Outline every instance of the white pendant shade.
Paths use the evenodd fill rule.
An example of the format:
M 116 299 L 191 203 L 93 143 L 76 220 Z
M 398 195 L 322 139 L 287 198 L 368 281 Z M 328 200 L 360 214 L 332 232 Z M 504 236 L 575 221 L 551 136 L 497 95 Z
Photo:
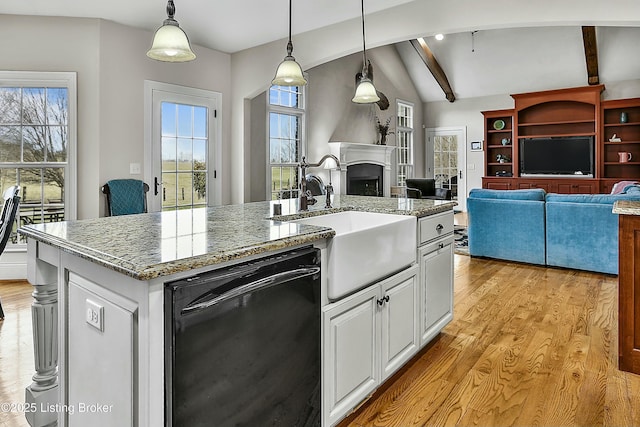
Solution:
M 191 49 L 189 41 L 186 35 L 182 29 L 175 25 L 163 25 L 155 33 L 151 49 L 147 52 L 147 56 L 156 60 L 170 62 L 184 62 L 194 60 L 196 56 Z
M 302 86 L 307 84 L 307 80 L 305 79 L 300 65 L 295 60 L 293 56 L 287 55 L 277 68 L 274 79 L 272 81 L 272 85 L 285 86 Z
M 185 62 L 194 60 L 196 56 L 192 50 L 186 33 L 180 28 L 178 23 L 174 18 L 175 8 L 173 0 L 168 0 L 167 7 L 167 12 L 168 18 L 164 21 L 162 26 L 155 32 L 151 48 L 147 53 L 148 57 L 159 61 L 170 62 Z
M 369 78 L 363 77 L 358 84 L 356 88 L 355 95 L 352 99 L 352 102 L 357 103 L 374 103 L 379 101 L 380 99 L 373 84 Z
M 284 59 L 277 68 L 275 76 L 272 81 L 272 85 L 283 86 L 303 86 L 307 84 L 307 81 L 304 77 L 301 67 L 292 55 L 293 49 L 293 44 L 291 38 L 292 16 L 292 1 L 289 0 L 289 36 L 287 46 L 287 54 Z

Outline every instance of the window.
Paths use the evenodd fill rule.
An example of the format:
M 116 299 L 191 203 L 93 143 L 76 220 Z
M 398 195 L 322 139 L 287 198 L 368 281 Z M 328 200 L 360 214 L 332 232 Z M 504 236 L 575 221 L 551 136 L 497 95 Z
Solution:
M 267 180 L 269 187 L 267 191 L 268 197 L 272 200 L 278 199 L 295 198 L 298 192 L 299 172 L 298 165 L 302 157 L 303 137 L 303 126 L 305 114 L 303 99 L 303 87 L 272 86 L 269 90 L 268 104 L 268 157 Z
M 2 191 L 12 185 L 19 185 L 21 198 L 18 221 L 14 225 L 14 233 L 19 225 L 58 221 L 75 218 L 75 171 L 72 167 L 75 139 L 75 73 L 47 73 L 7 72 L 0 74 L 0 187 Z M 24 244 L 23 240 L 13 233 L 8 244 Z
M 413 177 L 413 105 L 402 101 L 397 101 L 397 127 L 396 131 L 397 139 L 397 186 L 406 186 L 406 179 Z
M 206 107 L 173 103 L 169 102 L 161 102 L 162 170 L 162 211 L 206 206 L 208 129 L 207 122 L 208 113 Z

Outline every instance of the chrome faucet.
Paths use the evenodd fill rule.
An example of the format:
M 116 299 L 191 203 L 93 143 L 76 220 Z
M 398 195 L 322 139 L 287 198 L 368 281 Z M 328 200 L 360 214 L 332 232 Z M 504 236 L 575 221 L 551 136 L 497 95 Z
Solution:
M 329 158 L 333 159 L 336 163 L 337 167 L 340 167 L 340 163 L 337 157 L 331 154 L 324 155 L 318 163 L 307 163 L 306 158 L 303 156 L 300 164 L 301 176 L 299 202 L 299 210 L 304 211 L 308 210 L 308 205 L 314 205 L 317 201 L 310 191 L 306 187 L 306 169 L 310 167 L 319 167 Z M 325 186 L 326 200 L 325 208 L 331 208 L 331 195 L 333 192 L 333 187 L 331 184 L 331 175 L 329 184 Z

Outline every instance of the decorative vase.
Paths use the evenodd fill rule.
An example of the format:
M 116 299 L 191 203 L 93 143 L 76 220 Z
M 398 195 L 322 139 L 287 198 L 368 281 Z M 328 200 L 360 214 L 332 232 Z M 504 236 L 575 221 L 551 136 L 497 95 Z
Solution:
M 621 112 L 620 117 L 620 123 L 627 123 L 628 121 L 628 114 L 625 112 Z
M 380 145 L 386 145 L 386 140 L 387 134 L 383 133 L 381 133 L 380 136 Z

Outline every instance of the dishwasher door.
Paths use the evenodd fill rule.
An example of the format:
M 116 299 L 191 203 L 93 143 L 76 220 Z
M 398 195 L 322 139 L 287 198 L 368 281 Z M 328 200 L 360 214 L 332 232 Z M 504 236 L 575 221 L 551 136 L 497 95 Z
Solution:
M 165 376 L 166 426 L 320 426 L 320 250 L 310 247 L 301 249 L 233 266 L 167 284 L 165 288 Z

